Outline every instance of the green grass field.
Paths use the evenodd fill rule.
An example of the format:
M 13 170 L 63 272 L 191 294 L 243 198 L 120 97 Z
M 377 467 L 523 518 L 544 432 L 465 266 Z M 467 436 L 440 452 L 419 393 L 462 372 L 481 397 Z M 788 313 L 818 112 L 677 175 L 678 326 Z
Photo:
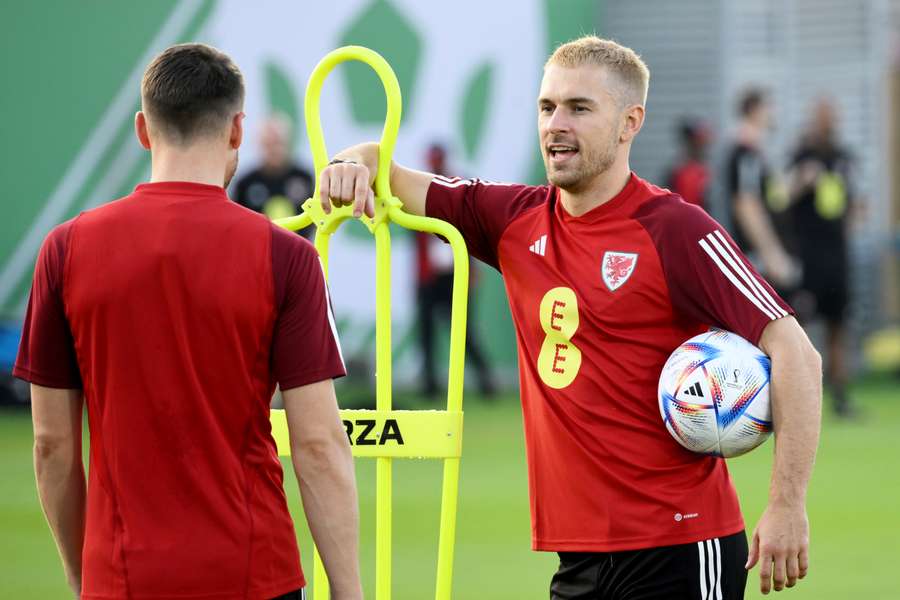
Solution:
M 824 600 L 900 600 L 900 386 L 896 380 L 872 379 L 855 386 L 855 392 L 865 410 L 865 419 L 851 424 L 825 417 L 821 448 L 809 498 L 812 537 L 810 574 L 797 588 L 781 593 L 788 598 Z M 515 400 L 510 397 L 492 404 L 471 402 L 467 408 L 456 549 L 454 597 L 462 599 L 515 600 L 547 598 L 548 581 L 555 568 L 555 555 L 531 552 L 521 416 Z M 33 599 L 67 598 L 66 590 L 56 552 L 36 499 L 31 468 L 31 435 L 29 415 L 23 411 L 0 413 L 0 459 L 3 481 L 0 503 L 3 543 L 0 547 L 0 598 Z M 433 597 L 441 467 L 435 462 L 397 460 L 394 474 L 394 599 L 419 600 Z M 750 528 L 762 512 L 766 498 L 772 442 L 730 465 Z M 358 470 L 363 523 L 363 568 L 367 590 L 372 588 L 374 567 L 373 545 L 374 461 L 361 461 Z M 305 567 L 311 574 L 311 550 L 292 473 L 287 476 L 289 500 L 297 518 Z M 760 598 L 755 570 L 750 576 L 747 598 Z

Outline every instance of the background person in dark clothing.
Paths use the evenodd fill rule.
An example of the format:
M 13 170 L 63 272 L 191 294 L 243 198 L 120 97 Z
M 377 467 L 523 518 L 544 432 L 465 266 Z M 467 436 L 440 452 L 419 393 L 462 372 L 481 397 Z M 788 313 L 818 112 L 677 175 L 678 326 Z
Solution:
M 740 247 L 756 262 L 763 273 L 781 293 L 786 293 L 796 282 L 800 273 L 785 247 L 787 229 L 783 219 L 789 200 L 781 179 L 772 171 L 767 163 L 764 153 L 767 132 L 771 126 L 771 107 L 764 91 L 754 88 L 744 92 L 738 103 L 740 121 L 734 142 L 727 154 L 725 180 L 731 219 L 731 233 Z
M 815 101 L 810 123 L 792 159 L 790 177 L 792 222 L 795 228 L 798 257 L 802 263 L 802 283 L 795 304 L 802 319 L 821 317 L 826 325 L 827 358 L 825 376 L 831 387 L 835 412 L 841 416 L 851 416 L 854 411 L 846 392 L 848 373 L 845 346 L 845 315 L 848 304 L 848 274 L 847 229 L 850 212 L 855 202 L 852 180 L 852 157 L 840 144 L 836 136 L 837 117 L 834 106 L 825 98 Z
M 312 195 L 314 188 L 314 181 L 312 175 L 293 161 L 290 154 L 291 124 L 283 115 L 276 114 L 271 116 L 263 123 L 260 135 L 261 165 L 241 177 L 235 185 L 234 198 L 237 203 L 274 219 L 296 215 L 302 203 Z M 311 226 L 299 231 L 304 237 L 311 238 L 315 229 Z
M 438 319 L 444 319 L 449 322 L 452 299 L 453 277 L 453 260 L 451 248 L 433 235 L 416 232 L 417 294 L 417 299 L 421 349 L 423 358 L 423 393 L 427 396 L 435 396 L 438 392 L 438 382 L 435 363 L 435 348 Z M 480 391 L 486 396 L 492 396 L 496 391 L 490 367 L 479 342 L 476 329 L 470 322 L 466 330 L 466 357 L 475 369 Z M 447 173 L 446 150 L 441 144 L 432 144 L 427 151 L 426 162 L 430 171 L 437 174 Z M 470 270 L 470 292 L 474 289 L 475 277 L 474 270 Z M 473 294 L 469 293 L 469 309 L 473 304 Z

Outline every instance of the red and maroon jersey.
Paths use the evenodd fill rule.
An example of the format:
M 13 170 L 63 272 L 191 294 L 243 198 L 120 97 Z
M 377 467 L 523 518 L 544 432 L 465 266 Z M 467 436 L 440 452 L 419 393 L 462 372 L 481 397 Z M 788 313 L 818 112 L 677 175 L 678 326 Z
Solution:
M 768 321 L 788 314 L 790 309 L 757 273 L 721 227 L 701 209 L 632 175 L 624 189 L 614 198 L 580 217 L 570 216 L 559 203 L 558 189 L 436 177 L 427 195 L 427 215 L 449 221 L 461 231 L 473 255 L 502 271 L 517 335 L 521 398 L 524 414 L 534 549 L 557 551 L 616 551 L 686 543 L 735 533 L 744 527 L 736 494 L 724 460 L 688 452 L 669 435 L 660 417 L 656 396 L 659 374 L 670 353 L 682 342 L 712 324 L 733 331 L 756 344 Z
M 283 473 L 270 430 L 269 402 L 277 382 L 284 390 L 345 374 L 321 265 L 312 244 L 229 200 L 221 187 L 175 182 L 141 185 L 128 197 L 87 212 L 51 231 L 39 254 L 15 375 L 42 386 L 84 389 L 90 428 L 90 460 L 82 599 L 261 599 L 279 596 L 304 585 L 295 535 L 283 489 Z

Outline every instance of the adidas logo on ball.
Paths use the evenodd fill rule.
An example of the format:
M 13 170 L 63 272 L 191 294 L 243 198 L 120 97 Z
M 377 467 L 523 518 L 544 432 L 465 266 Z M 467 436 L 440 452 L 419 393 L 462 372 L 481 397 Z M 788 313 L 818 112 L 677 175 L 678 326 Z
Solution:
M 658 388 L 659 409 L 665 426 L 679 444 L 694 452 L 724 457 L 732 457 L 746 453 L 765 441 L 772 432 L 772 418 L 769 398 L 770 360 L 757 347 L 736 334 L 718 329 L 712 329 L 682 343 L 670 356 L 661 373 Z

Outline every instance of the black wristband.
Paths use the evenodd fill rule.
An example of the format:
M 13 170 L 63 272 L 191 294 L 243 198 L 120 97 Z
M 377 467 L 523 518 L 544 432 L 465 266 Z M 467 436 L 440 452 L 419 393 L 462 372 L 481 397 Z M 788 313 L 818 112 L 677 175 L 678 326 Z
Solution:
M 331 160 L 328 164 L 330 167 L 330 165 L 339 164 L 359 164 L 355 161 L 351 160 L 338 159 L 336 158 Z

